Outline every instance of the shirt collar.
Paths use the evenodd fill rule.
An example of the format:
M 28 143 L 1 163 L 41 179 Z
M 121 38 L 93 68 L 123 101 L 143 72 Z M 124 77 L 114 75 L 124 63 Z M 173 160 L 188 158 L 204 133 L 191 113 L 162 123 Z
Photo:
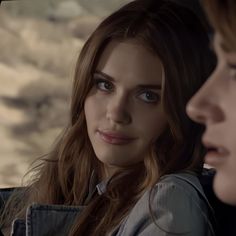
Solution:
M 85 205 L 87 205 L 90 200 L 91 200 L 95 193 L 98 193 L 100 195 L 104 194 L 106 192 L 106 188 L 107 186 L 108 180 L 104 180 L 99 183 L 98 182 L 98 178 L 96 174 L 95 175 L 95 171 L 93 171 L 90 178 L 89 183 L 89 189 L 88 194 L 85 201 Z

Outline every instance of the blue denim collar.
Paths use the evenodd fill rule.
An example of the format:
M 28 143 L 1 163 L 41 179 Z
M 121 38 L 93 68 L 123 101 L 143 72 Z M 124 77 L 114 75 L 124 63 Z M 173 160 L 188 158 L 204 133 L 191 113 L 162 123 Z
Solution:
M 62 236 L 67 235 L 73 224 L 75 220 L 83 210 L 84 206 L 76 206 L 54 205 L 47 205 L 33 204 L 28 207 L 25 220 L 16 219 L 13 223 L 11 236 L 21 236 L 25 235 L 30 236 L 54 235 L 55 231 L 57 236 Z

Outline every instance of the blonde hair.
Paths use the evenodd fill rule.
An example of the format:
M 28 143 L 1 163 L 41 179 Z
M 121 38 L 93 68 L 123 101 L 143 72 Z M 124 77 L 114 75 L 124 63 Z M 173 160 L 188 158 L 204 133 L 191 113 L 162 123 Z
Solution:
M 68 126 L 51 153 L 43 161 L 39 167 L 36 177 L 30 186 L 26 188 L 25 201 L 16 208 L 17 216 L 24 217 L 27 206 L 33 202 L 45 204 L 83 205 L 87 196 L 90 177 L 93 171 L 98 177 L 102 175 L 103 164 L 99 162 L 95 155 L 87 133 L 84 109 L 84 101 L 93 84 L 92 77 L 104 48 L 113 40 L 123 40 L 134 38 L 149 49 L 161 59 L 165 72 L 165 81 L 163 97 L 164 107 L 169 126 L 157 141 L 148 155 L 144 157 L 144 161 L 112 177 L 108 184 L 106 193 L 100 196 L 95 196 L 88 204 L 74 224 L 69 235 L 103 235 L 111 230 L 122 221 L 132 207 L 146 190 L 151 189 L 161 176 L 167 174 L 185 170 L 189 170 L 198 173 L 202 171 L 204 150 L 201 142 L 202 126 L 194 123 L 187 116 L 185 112 L 186 103 L 205 81 L 214 67 L 214 59 L 208 48 L 209 41 L 204 27 L 192 11 L 170 1 L 160 1 L 137 0 L 126 5 L 106 18 L 98 27 L 85 44 L 80 54 L 76 67 L 72 95 L 70 119 Z M 12 206 L 18 205 L 17 201 L 11 200 L 7 206 L 9 217 L 3 221 L 6 228 L 14 217 Z
M 203 0 L 204 6 L 205 8 L 211 24 L 213 25 L 214 29 L 220 33 L 223 39 L 229 50 L 236 51 L 236 4 L 235 0 Z

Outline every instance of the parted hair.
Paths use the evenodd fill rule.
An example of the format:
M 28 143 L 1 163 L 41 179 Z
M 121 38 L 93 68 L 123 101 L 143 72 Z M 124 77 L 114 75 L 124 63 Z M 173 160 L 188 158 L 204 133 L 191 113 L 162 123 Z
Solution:
M 152 189 L 161 176 L 185 170 L 200 173 L 203 166 L 204 149 L 201 143 L 202 126 L 191 121 L 187 116 L 185 110 L 186 103 L 205 81 L 212 71 L 215 63 L 214 57 L 208 48 L 209 41 L 206 29 L 196 15 L 190 10 L 169 0 L 136 0 L 127 4 L 103 20 L 86 42 L 80 53 L 75 71 L 71 101 L 70 120 L 65 130 L 52 150 L 46 157 L 42 158 L 39 166 L 31 171 L 36 174 L 31 184 L 25 188 L 23 201 L 18 201 L 17 193 L 10 199 L 2 217 L 2 226 L 8 228 L 14 217 L 23 218 L 27 207 L 33 202 L 48 204 L 84 205 L 88 192 L 88 188 L 91 175 L 95 173 L 99 181 L 103 171 L 103 163 L 99 162 L 94 153 L 87 131 L 84 109 L 84 102 L 93 84 L 92 78 L 101 55 L 105 47 L 113 40 L 124 41 L 128 39 L 133 39 L 149 49 L 161 59 L 164 68 L 165 80 L 162 100 L 168 123 L 168 127 L 158 139 L 143 161 L 112 176 L 107 185 L 107 191 L 102 195 L 96 195 L 88 204 L 74 224 L 70 231 L 70 235 L 104 235 L 109 232 L 122 221 L 145 191 Z

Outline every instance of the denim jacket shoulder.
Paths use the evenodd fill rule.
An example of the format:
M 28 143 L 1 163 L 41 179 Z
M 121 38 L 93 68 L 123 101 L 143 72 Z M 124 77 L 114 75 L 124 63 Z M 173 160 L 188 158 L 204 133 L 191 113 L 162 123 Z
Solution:
M 76 218 L 77 218 L 84 207 L 82 206 L 76 206 L 54 205 L 49 205 L 33 204 L 28 207 L 26 214 L 26 219 L 15 219 L 12 224 L 11 236 L 52 236 L 54 235 L 59 236 L 63 236 L 68 235 L 69 231 L 71 228 Z
M 146 236 L 158 235 L 159 236 L 182 235 L 190 236 L 211 235 L 215 235 L 214 230 L 208 218 L 208 210 L 209 204 L 198 179 L 195 175 L 187 173 L 180 173 L 176 174 L 172 174 L 163 176 L 150 193 L 150 191 L 145 192 L 133 208 L 125 220 L 115 232 L 110 235 L 115 236 L 129 236 L 133 235 Z M 152 217 L 150 213 L 150 205 L 152 212 Z
M 31 204 L 27 209 L 26 215 L 25 219 L 15 219 L 12 224 L 11 236 L 39 236 L 46 235 L 50 236 L 55 235 L 62 236 L 66 235 L 73 224 L 74 221 L 84 207 L 85 206 L 75 206 L 55 205 L 51 205 Z M 13 192 L 20 191 L 24 188 L 5 188 L 0 190 L 0 214 L 3 210 L 5 204 Z M 2 235 L 1 230 L 0 235 Z
M 10 196 L 13 192 L 14 191 L 20 190 L 20 188 L 2 188 L 4 189 L 0 189 L 0 211 L 1 213 L 3 209 L 7 200 L 8 200 Z
M 85 206 L 76 206 L 54 205 L 46 205 L 32 204 L 27 210 L 26 217 L 26 221 L 20 223 L 25 225 L 25 234 L 23 235 L 32 236 L 53 235 L 62 236 L 67 235 L 73 224 L 75 220 L 78 216 L 84 207 Z M 13 224 L 21 224 L 15 220 Z M 18 234 L 15 235 L 18 236 Z
M 158 220 L 158 224 L 163 224 L 166 228 L 171 220 L 171 228 L 167 228 L 167 230 L 179 230 L 179 226 L 181 223 L 185 226 L 193 223 L 194 220 L 196 225 L 198 221 L 201 226 L 201 219 L 198 220 L 199 214 L 195 218 L 190 215 L 187 218 L 182 216 L 184 211 L 188 209 L 179 209 L 186 206 L 190 209 L 194 208 L 196 202 L 198 207 L 200 207 L 200 211 L 207 215 L 206 210 L 206 206 L 208 202 L 203 192 L 201 185 L 195 176 L 183 173 L 184 174 L 173 174 L 165 176 L 159 181 L 154 189 L 154 199 L 157 205 L 153 207 L 154 212 L 161 216 Z M 12 225 L 12 232 L 11 236 L 20 236 L 24 235 L 28 236 L 55 235 L 60 236 L 67 235 L 75 220 L 79 215 L 85 206 L 46 205 L 34 204 L 28 207 L 25 220 L 16 219 Z M 152 222 L 149 212 L 148 202 L 149 191 L 147 191 L 136 204 L 129 214 L 120 225 L 119 224 L 113 232 L 108 235 L 116 236 L 121 235 L 123 236 L 127 235 L 154 235 L 169 235 L 159 229 Z M 172 217 L 177 218 L 177 222 L 172 222 Z M 188 223 L 184 223 L 185 219 L 189 221 Z M 186 234 L 192 236 L 197 234 Z M 184 205 L 180 206 L 182 202 Z M 179 221 L 178 218 L 183 219 Z M 180 230 L 186 230 L 182 228 Z

